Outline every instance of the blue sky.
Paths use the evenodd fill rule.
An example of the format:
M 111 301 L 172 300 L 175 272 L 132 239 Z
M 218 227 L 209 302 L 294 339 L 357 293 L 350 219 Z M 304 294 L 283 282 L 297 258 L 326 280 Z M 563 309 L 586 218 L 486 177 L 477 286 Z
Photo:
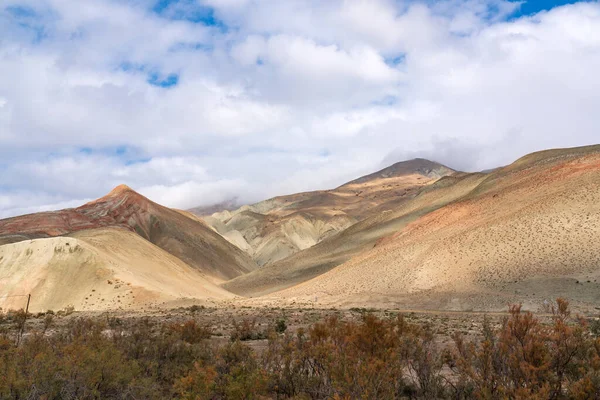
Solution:
M 225 23 L 216 17 L 214 8 L 201 3 L 185 0 L 159 0 L 152 5 L 152 11 L 167 18 L 188 20 L 194 22 L 201 23 L 210 26 L 226 26 Z M 512 17 L 517 17 L 535 14 L 541 11 L 546 11 L 559 6 L 577 3 L 577 0 L 510 0 L 515 3 L 520 3 L 520 5 L 516 10 Z
M 537 13 L 541 11 L 546 11 L 559 6 L 567 5 L 577 3 L 577 1 L 569 0 L 531 0 L 529 1 L 524 1 L 518 10 L 515 14 L 516 17 L 523 15 L 531 15 Z
M 195 23 L 200 23 L 209 26 L 224 27 L 224 23 L 215 17 L 215 8 L 201 4 L 196 2 L 183 0 L 161 0 L 152 5 L 152 11 L 163 17 L 176 20 L 183 20 Z
M 116 1 L 4 0 L 0 10 L 0 217 L 76 205 L 101 195 L 123 182 L 165 205 L 184 208 L 213 203 L 235 196 L 249 202 L 285 193 L 331 187 L 396 161 L 419 156 L 433 159 L 463 170 L 480 170 L 506 164 L 524 154 L 544 148 L 583 145 L 598 141 L 600 79 L 596 71 L 600 61 L 600 5 L 596 2 L 530 1 L 521 3 L 502 0 L 399 1 L 393 0 L 242 0 Z

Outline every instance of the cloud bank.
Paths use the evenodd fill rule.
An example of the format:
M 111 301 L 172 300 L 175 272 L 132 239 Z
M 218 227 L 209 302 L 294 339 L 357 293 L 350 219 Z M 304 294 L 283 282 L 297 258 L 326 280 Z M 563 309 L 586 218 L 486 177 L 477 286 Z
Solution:
M 600 143 L 600 74 L 600 3 L 584 1 L 522 16 L 520 3 L 497 0 L 398 1 L 386 0 L 260 0 L 93 0 L 82 2 L 63 0 L 4 0 L 0 6 L 0 217 L 76 205 L 106 193 L 122 182 L 164 205 L 183 208 L 209 204 L 239 195 L 247 203 L 283 193 L 331 187 L 396 161 L 421 155 L 462 170 L 481 170 L 506 164 L 526 153 L 547 148 Z

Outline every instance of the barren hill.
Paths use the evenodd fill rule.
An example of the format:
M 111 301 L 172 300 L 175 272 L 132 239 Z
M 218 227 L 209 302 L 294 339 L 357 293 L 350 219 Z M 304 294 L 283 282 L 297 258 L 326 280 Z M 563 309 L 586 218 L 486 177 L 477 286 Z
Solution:
M 465 195 L 410 222 L 392 236 L 325 273 L 298 285 L 271 295 L 274 299 L 334 305 L 374 305 L 390 307 L 441 309 L 503 309 L 507 303 L 521 301 L 532 309 L 557 296 L 565 296 L 577 304 L 592 307 L 600 302 L 600 145 L 580 148 L 553 150 L 531 154 L 486 176 Z M 242 281 L 265 271 L 259 271 L 227 283 L 226 288 L 242 292 L 248 290 Z M 285 287 L 290 279 L 290 273 L 278 273 L 283 279 L 278 286 Z M 422 195 L 427 196 L 440 191 L 433 189 Z
M 245 296 L 261 296 L 304 282 L 329 270 L 372 248 L 381 240 L 400 231 L 418 218 L 470 193 L 485 178 L 485 174 L 468 174 L 461 176 L 448 176 L 418 190 L 414 195 L 401 198 L 396 202 L 378 207 L 372 216 L 368 217 L 345 230 L 324 240 L 313 247 L 234 279 L 225 283 L 224 287 L 232 292 Z
M 284 259 L 300 251 L 305 250 L 346 229 L 359 221 L 379 213 L 382 209 L 391 208 L 416 194 L 419 189 L 432 183 L 441 177 L 453 175 L 456 171 L 437 163 L 421 159 L 417 159 L 398 163 L 375 173 L 357 179 L 332 190 L 308 192 L 277 197 L 231 211 L 224 211 L 205 218 L 206 222 L 232 243 L 248 253 L 260 265 L 268 265 Z
M 32 294 L 30 309 L 35 312 L 50 309 L 57 310 L 72 305 L 76 310 L 129 309 L 139 309 L 183 298 L 208 299 L 230 299 L 233 295 L 215 285 L 201 273 L 172 255 L 132 232 L 122 228 L 101 228 L 80 231 L 68 236 L 34 239 L 0 246 L 0 305 L 3 309 L 25 307 L 25 298 L 17 295 Z
M 0 220 L 0 243 L 9 243 L 29 239 L 62 236 L 83 230 L 111 227 L 119 227 L 132 231 L 196 269 L 215 281 L 220 281 L 230 279 L 253 270 L 257 266 L 245 253 L 229 243 L 200 221 L 175 210 L 167 208 L 153 202 L 122 184 L 104 197 L 74 209 L 40 213 Z

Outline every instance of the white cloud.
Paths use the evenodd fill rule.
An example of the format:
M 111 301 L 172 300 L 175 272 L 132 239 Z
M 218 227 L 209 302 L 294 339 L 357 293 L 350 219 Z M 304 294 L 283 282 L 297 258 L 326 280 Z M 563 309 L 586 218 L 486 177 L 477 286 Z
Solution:
M 166 9 L 163 16 L 152 12 L 153 1 L 92 0 L 75 4 L 67 0 L 6 0 L 0 7 L 0 192 L 0 217 L 61 206 L 101 196 L 116 184 L 125 183 L 170 206 L 184 208 L 218 201 L 238 195 L 249 202 L 281 193 L 332 186 L 402 157 L 427 156 L 459 168 L 478 170 L 510 162 L 525 153 L 549 147 L 574 146 L 598 142 L 600 75 L 600 5 L 596 2 L 570 5 L 508 21 L 507 17 L 519 4 L 500 0 L 450 0 L 424 3 L 383 0 L 282 0 L 190 0 Z M 212 6 L 221 26 L 208 26 L 181 18 L 198 7 Z M 150 77 L 160 80 L 177 75 L 178 83 L 166 89 L 149 84 Z
M 220 180 L 208 182 L 187 181 L 173 185 L 154 185 L 140 188 L 139 192 L 159 203 L 183 209 L 187 209 L 192 208 L 201 204 L 215 204 L 224 200 L 232 198 L 240 194 L 246 194 L 248 189 L 243 181 L 233 180 Z

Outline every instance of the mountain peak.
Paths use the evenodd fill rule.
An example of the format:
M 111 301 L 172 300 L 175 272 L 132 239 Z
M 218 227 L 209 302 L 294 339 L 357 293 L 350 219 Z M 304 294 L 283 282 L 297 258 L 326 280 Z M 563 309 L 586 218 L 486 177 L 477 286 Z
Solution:
M 396 165 L 405 165 L 409 167 L 416 168 L 418 168 L 422 166 L 443 166 L 443 165 L 435 161 L 419 157 L 418 157 L 411 159 L 407 160 L 399 161 L 391 165 L 390 167 Z
M 85 204 L 83 207 L 96 204 L 111 202 L 128 198 L 137 199 L 134 201 L 138 201 L 141 199 L 145 199 L 144 197 L 125 184 L 120 184 L 114 188 L 107 194 L 95 200 L 93 200 Z
M 376 172 L 359 178 L 346 184 L 356 184 L 378 179 L 387 178 L 405 175 L 417 174 L 432 178 L 439 178 L 448 175 L 454 174 L 456 171 L 439 163 L 422 158 L 413 158 L 415 159 L 397 162 L 387 167 Z
M 125 184 L 121 184 L 113 188 L 109 193 L 109 195 L 119 194 L 125 192 L 133 192 L 135 191 Z

